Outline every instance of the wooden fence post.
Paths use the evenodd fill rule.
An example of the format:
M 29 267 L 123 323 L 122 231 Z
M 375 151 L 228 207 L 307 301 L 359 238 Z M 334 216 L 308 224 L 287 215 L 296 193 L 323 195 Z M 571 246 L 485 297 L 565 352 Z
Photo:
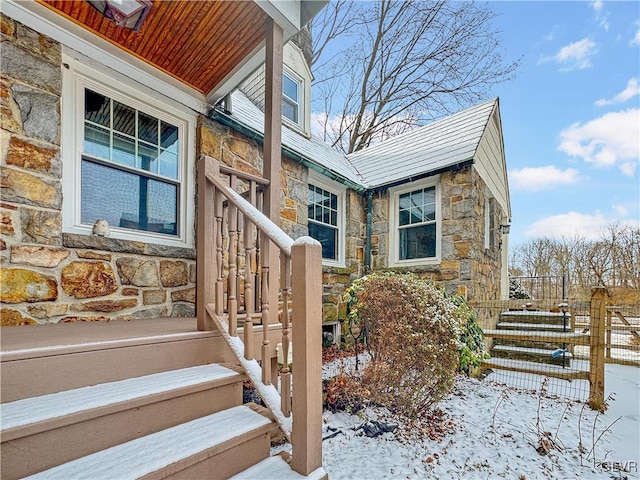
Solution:
M 214 302 L 216 294 L 215 289 L 217 266 L 216 256 L 215 231 L 216 224 L 214 208 L 214 196 L 215 188 L 207 179 L 207 174 L 219 175 L 219 164 L 209 157 L 201 155 L 197 169 L 197 222 L 196 255 L 196 305 L 197 329 L 201 331 L 214 330 L 214 322 L 209 316 L 206 310 L 207 305 Z
M 291 442 L 292 446 L 292 469 L 305 477 L 322 465 L 322 334 L 322 256 L 320 243 L 309 237 L 300 237 L 292 246 L 291 260 L 292 274 L 291 283 L 292 287 L 293 363 L 293 421 Z
M 589 406 L 595 410 L 603 410 L 605 399 L 604 395 L 605 387 L 605 342 L 606 320 L 606 308 L 607 294 L 605 286 L 597 286 L 592 288 L 590 308 L 590 353 L 589 357 L 590 367 L 589 381 L 590 385 Z

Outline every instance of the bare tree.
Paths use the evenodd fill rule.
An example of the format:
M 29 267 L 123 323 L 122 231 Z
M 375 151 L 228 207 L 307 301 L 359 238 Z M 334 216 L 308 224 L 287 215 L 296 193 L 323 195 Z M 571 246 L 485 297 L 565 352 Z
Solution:
M 330 4 L 322 15 L 316 18 L 312 26 L 315 53 L 313 62 L 315 109 L 326 113 L 321 121 L 325 140 L 345 153 L 357 151 L 376 141 L 401 133 L 423 122 L 484 99 L 493 85 L 512 78 L 519 62 L 505 63 L 500 49 L 499 34 L 492 26 L 493 13 L 485 6 L 472 2 L 383 0 L 364 2 L 339 0 Z
M 587 296 L 593 285 L 605 285 L 609 290 L 609 294 L 620 298 L 625 301 L 632 299 L 640 300 L 640 229 L 611 223 L 601 234 L 598 240 L 588 240 L 580 236 L 565 238 L 537 238 L 511 248 L 509 270 L 512 275 L 521 276 L 567 275 L 571 290 L 580 296 Z

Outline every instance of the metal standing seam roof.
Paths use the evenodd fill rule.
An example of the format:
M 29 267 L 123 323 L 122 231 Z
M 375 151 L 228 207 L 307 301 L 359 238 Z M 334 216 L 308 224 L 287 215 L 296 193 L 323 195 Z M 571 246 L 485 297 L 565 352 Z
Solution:
M 388 140 L 348 155 L 348 159 L 362 176 L 367 188 L 374 188 L 419 176 L 468 161 L 472 161 L 481 139 L 498 99 L 497 98 L 470 108 Z
M 498 102 L 498 98 L 467 109 L 427 125 L 346 156 L 334 150 L 320 139 L 313 135 L 309 138 L 286 127 L 282 129 L 282 145 L 287 147 L 321 169 L 326 169 L 349 181 L 368 189 L 396 183 L 473 160 L 477 148 L 494 109 Z M 241 92 L 237 91 L 232 94 L 233 118 L 242 124 L 260 133 L 264 133 L 264 113 Z

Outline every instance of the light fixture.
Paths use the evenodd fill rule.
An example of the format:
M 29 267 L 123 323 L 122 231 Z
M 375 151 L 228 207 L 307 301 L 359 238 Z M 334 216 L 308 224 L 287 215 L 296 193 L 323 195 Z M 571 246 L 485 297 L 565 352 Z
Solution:
M 92 230 L 92 234 L 96 236 L 100 236 L 107 237 L 110 235 L 110 229 L 109 224 L 107 220 L 99 219 L 94 223 Z
M 508 235 L 510 231 L 510 224 L 501 224 L 500 227 L 501 234 L 506 235 Z
M 143 22 L 150 10 L 153 4 L 152 0 L 85 0 L 106 17 L 114 22 L 118 26 L 134 30 L 139 31 Z

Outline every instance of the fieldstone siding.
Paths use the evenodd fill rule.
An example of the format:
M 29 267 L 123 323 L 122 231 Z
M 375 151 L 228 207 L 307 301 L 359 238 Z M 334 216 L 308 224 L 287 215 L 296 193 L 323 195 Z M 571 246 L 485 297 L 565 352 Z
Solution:
M 61 181 L 62 163 L 60 152 L 61 47 L 58 43 L 5 16 L 0 14 L 2 48 L 0 90 L 0 163 L 2 200 L 0 204 L 0 262 L 1 268 L 0 313 L 2 325 L 10 325 L 143 318 L 165 316 L 193 316 L 195 312 L 195 250 L 98 237 L 63 234 L 61 209 L 63 190 Z
M 494 238 L 489 249 L 484 249 L 484 202 L 489 190 L 474 167 L 467 167 L 460 170 L 442 173 L 441 178 L 441 202 L 442 226 L 441 262 L 437 265 L 402 267 L 394 267 L 399 271 L 410 271 L 444 288 L 447 293 L 452 295 L 459 292 L 459 287 L 466 288 L 468 297 L 477 300 L 500 299 L 500 278 L 501 258 L 497 227 L 503 214 L 497 202 L 491 198 L 494 213 L 491 222 Z M 389 193 L 384 192 L 374 195 L 372 235 L 372 270 L 389 268 Z

